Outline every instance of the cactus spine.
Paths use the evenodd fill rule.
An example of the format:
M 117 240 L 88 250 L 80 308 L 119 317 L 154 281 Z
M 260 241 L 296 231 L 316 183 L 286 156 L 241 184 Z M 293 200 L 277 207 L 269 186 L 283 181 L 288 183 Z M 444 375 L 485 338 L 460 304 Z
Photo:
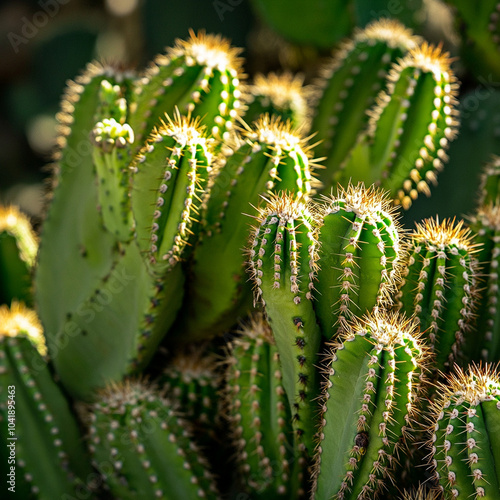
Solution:
M 319 247 L 318 274 L 314 307 L 323 335 L 329 339 L 333 337 L 344 321 L 354 316 L 362 314 L 391 301 L 391 294 L 394 290 L 394 280 L 398 277 L 402 246 L 400 230 L 391 205 L 383 193 L 371 187 L 367 189 L 361 184 L 356 187 L 349 185 L 347 189 L 340 188 L 336 197 L 325 198 L 325 203 L 318 210 L 322 225 L 318 234 Z
M 465 372 L 456 365 L 454 370 L 438 388 L 439 398 L 433 403 L 429 420 L 429 446 L 432 451 L 431 463 L 436 477 L 445 493 L 453 498 L 496 499 L 500 494 L 500 376 L 497 365 L 471 365 Z
M 251 236 L 251 246 L 249 263 L 255 290 L 256 300 L 261 300 L 269 320 L 280 356 L 283 374 L 283 385 L 288 396 L 295 435 L 299 444 L 299 452 L 311 454 L 314 447 L 313 440 L 316 411 L 314 402 L 318 391 L 318 376 L 314 367 L 320 347 L 321 332 L 316 322 L 312 301 L 312 292 L 316 270 L 317 248 L 316 222 L 306 205 L 283 193 L 269 197 L 268 205 L 261 209 L 257 225 Z
M 113 495 L 125 499 L 146 499 L 181 500 L 189 498 L 217 498 L 215 483 L 199 450 L 190 440 L 191 435 L 186 423 L 180 418 L 170 402 L 162 397 L 153 386 L 148 386 L 138 381 L 127 381 L 119 385 L 111 387 L 101 393 L 99 399 L 89 407 L 90 434 L 89 439 L 94 465 L 104 476 Z
M 475 255 L 477 248 L 473 241 L 470 229 L 464 228 L 463 221 L 445 220 L 441 223 L 436 219 L 425 219 L 410 236 L 408 256 L 403 265 L 403 279 L 399 288 L 399 308 L 409 315 L 415 314 L 421 328 L 428 336 L 431 348 L 435 355 L 435 367 L 444 372 L 457 357 L 460 347 L 464 341 L 464 336 L 470 329 L 476 303 L 478 270 Z
M 326 370 L 327 379 L 323 391 L 318 445 L 316 451 L 313 490 L 312 498 L 319 500 L 330 498 L 341 499 L 360 499 L 375 498 L 382 488 L 396 459 L 397 448 L 401 446 L 415 411 L 415 401 L 427 360 L 427 353 L 419 337 L 417 323 L 395 313 L 378 312 L 352 322 L 349 329 L 339 337 L 333 348 Z

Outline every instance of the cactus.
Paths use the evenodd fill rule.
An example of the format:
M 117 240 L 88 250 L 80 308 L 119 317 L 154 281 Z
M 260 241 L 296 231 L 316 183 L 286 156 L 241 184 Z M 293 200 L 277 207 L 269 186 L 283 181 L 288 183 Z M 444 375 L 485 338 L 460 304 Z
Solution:
M 475 256 L 477 248 L 469 229 L 464 227 L 463 221 L 445 219 L 442 223 L 437 219 L 427 219 L 416 225 L 416 229 L 410 236 L 408 256 L 403 263 L 403 278 L 399 288 L 399 308 L 409 315 L 415 314 L 421 328 L 429 339 L 431 348 L 435 355 L 435 368 L 445 372 L 457 358 L 465 336 L 470 330 L 476 304 L 478 268 Z
M 447 376 L 445 381 L 439 384 L 438 389 L 439 398 L 433 403 L 429 416 L 429 441 L 428 445 L 431 450 L 431 463 L 436 478 L 445 494 L 453 498 L 496 499 L 500 494 L 500 445 L 499 441 L 500 395 L 500 376 L 497 365 L 470 365 L 466 371 L 456 366 L 453 373 Z
M 292 429 L 290 409 L 283 385 L 280 358 L 270 327 L 261 315 L 257 315 L 241 328 L 241 336 L 231 342 L 226 376 L 227 386 L 225 393 L 228 417 L 232 425 L 235 443 L 238 453 L 237 459 L 241 477 L 246 479 L 245 491 L 249 494 L 261 499 L 294 498 L 301 492 L 297 487 L 303 482 L 303 478 L 294 476 Z
M 481 178 L 479 189 L 479 197 L 478 206 L 486 206 L 489 204 L 494 204 L 498 202 L 500 195 L 499 188 L 500 166 L 500 157 L 496 155 L 492 155 L 491 158 L 485 166 Z
M 96 402 L 89 406 L 87 419 L 89 423 L 89 448 L 92 454 L 95 467 L 102 473 L 112 494 L 123 499 L 154 499 L 183 500 L 189 498 L 217 498 L 217 491 L 215 483 L 206 463 L 196 446 L 190 440 L 190 431 L 185 421 L 181 418 L 173 405 L 158 392 L 155 387 L 136 380 L 128 380 L 120 384 L 113 386 L 101 392 Z
M 256 208 L 259 204 L 263 195 L 281 190 L 290 190 L 307 200 L 316 184 L 312 172 L 315 162 L 311 157 L 306 140 L 292 128 L 290 123 L 264 114 L 251 129 L 243 131 L 243 137 L 233 154 L 223 159 L 217 168 L 210 190 L 211 194 L 203 215 L 204 223 L 204 234 L 198 243 L 190 266 L 185 300 L 175 330 L 180 331 L 184 342 L 215 336 L 236 323 L 238 315 L 247 313 L 251 308 L 251 288 L 247 281 L 243 251 L 247 243 L 248 235 L 249 216 L 255 217 L 258 213 Z
M 428 354 L 420 338 L 417 322 L 395 313 L 377 312 L 350 323 L 348 329 L 332 346 L 325 373 L 328 377 L 323 388 L 321 404 L 321 422 L 315 458 L 313 492 L 312 498 L 319 500 L 328 498 L 347 499 L 360 499 L 373 498 L 383 489 L 396 459 L 397 449 L 401 447 L 416 410 L 415 402 L 428 360 Z
M 211 134 L 218 139 L 227 138 L 232 131 L 236 119 L 242 112 L 239 87 L 240 81 L 244 76 L 241 70 L 242 60 L 239 56 L 241 49 L 231 47 L 230 42 L 221 36 L 206 34 L 203 30 L 196 34 L 191 29 L 189 41 L 177 40 L 175 46 L 168 49 L 166 55 L 159 55 L 146 71 L 136 81 L 130 124 L 140 144 L 149 136 L 155 126 L 159 126 L 165 113 L 172 115 L 176 106 L 183 115 L 189 113 L 192 117 L 200 117 Z
M 310 126 L 310 114 L 309 103 L 314 93 L 313 86 L 303 86 L 304 77 L 290 72 L 285 72 L 281 74 L 271 73 L 267 75 L 257 74 L 252 85 L 249 85 L 245 94 L 245 100 L 247 107 L 244 118 L 247 123 L 257 120 L 260 115 L 267 114 L 281 117 L 283 121 L 290 120 L 291 124 L 302 131 L 307 131 Z
M 423 486 L 419 486 L 419 488 L 415 490 L 409 491 L 405 491 L 401 500 L 440 500 L 443 498 L 442 494 L 439 490 L 435 490 L 425 489 Z
M 349 185 L 347 189 L 339 188 L 337 196 L 326 198 L 324 203 L 318 210 L 322 225 L 318 234 L 319 248 L 319 257 L 314 309 L 323 334 L 328 340 L 335 336 L 345 320 L 390 303 L 395 287 L 394 283 L 400 273 L 399 267 L 402 255 L 402 237 L 395 213 L 384 193 L 372 187 L 366 188 L 361 184 L 355 187 Z
M 317 250 L 317 224 L 307 206 L 284 192 L 270 197 L 267 205 L 261 209 L 258 219 L 258 224 L 252 232 L 249 256 L 249 264 L 255 289 L 255 299 L 262 301 L 272 329 L 281 361 L 283 376 L 283 385 L 289 401 L 295 436 L 299 444 L 298 451 L 311 455 L 314 447 L 313 440 L 316 413 L 314 402 L 318 392 L 318 376 L 314 367 L 320 347 L 321 333 L 316 322 L 312 301 L 312 292 L 316 270 Z
M 0 276 L 2 276 L 0 283 L 0 303 L 10 303 L 14 298 L 31 304 L 31 274 L 38 248 L 38 240 L 27 217 L 14 206 L 0 206 Z
M 370 23 L 364 30 L 358 29 L 352 38 L 346 41 L 327 65 L 323 68 L 317 85 L 321 91 L 321 97 L 315 107 L 315 115 L 312 128 L 317 134 L 316 138 L 321 141 L 316 150 L 317 156 L 326 156 L 326 170 L 322 172 L 321 178 L 327 189 L 331 186 L 338 171 L 354 145 L 359 134 L 366 128 L 368 121 L 366 110 L 372 107 L 379 92 L 386 87 L 386 78 L 392 64 L 411 49 L 416 48 L 420 40 L 396 20 L 383 19 Z
M 13 302 L 10 310 L 6 305 L 0 306 L 0 440 L 2 444 L 2 472 L 10 473 L 8 480 L 12 481 L 8 493 L 15 493 L 12 498 L 47 500 L 57 498 L 70 498 L 74 495 L 83 495 L 87 498 L 93 498 L 93 475 L 82 441 L 78 424 L 63 393 L 53 379 L 45 358 L 46 348 L 40 323 L 35 313 L 19 303 Z

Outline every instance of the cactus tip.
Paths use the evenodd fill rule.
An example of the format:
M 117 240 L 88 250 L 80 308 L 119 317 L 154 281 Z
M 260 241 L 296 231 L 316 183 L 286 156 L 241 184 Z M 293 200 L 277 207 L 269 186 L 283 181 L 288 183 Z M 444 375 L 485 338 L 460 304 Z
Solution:
M 397 20 L 383 18 L 372 22 L 363 29 L 358 31 L 355 36 L 355 40 L 359 41 L 372 40 L 378 40 L 386 42 L 391 47 L 398 47 L 407 50 L 416 48 L 421 40 L 419 36 L 414 35 L 411 30 L 407 28 Z
M 455 218 L 451 219 L 444 219 L 440 224 L 438 216 L 434 219 L 425 219 L 420 223 L 416 223 L 416 229 L 412 236 L 418 241 L 427 242 L 440 248 L 449 245 L 471 252 L 477 251 L 477 244 L 473 244 L 473 236 L 470 229 L 464 226 L 464 220 L 456 222 Z

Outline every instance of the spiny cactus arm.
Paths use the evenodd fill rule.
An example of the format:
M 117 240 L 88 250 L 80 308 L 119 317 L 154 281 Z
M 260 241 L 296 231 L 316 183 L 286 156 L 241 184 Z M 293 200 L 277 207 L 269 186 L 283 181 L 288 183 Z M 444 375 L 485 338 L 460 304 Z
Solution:
M 450 494 L 455 498 L 484 498 L 493 499 L 498 497 L 500 490 L 500 477 L 498 463 L 500 458 L 498 436 L 500 413 L 500 379 L 497 365 L 469 365 L 467 372 L 456 366 L 453 372 L 438 387 L 439 398 L 433 403 L 429 419 L 429 446 L 432 451 L 431 461 L 436 477 L 446 494 Z
M 411 236 L 408 259 L 404 264 L 403 279 L 399 290 L 400 308 L 408 314 L 415 314 L 421 326 L 422 331 L 426 331 L 430 341 L 430 345 L 436 356 L 435 362 L 437 369 L 444 371 L 457 356 L 460 348 L 464 341 L 464 336 L 469 330 L 476 305 L 477 291 L 477 262 L 474 254 L 477 249 L 469 229 L 463 227 L 463 221 L 445 220 L 441 223 L 436 219 L 425 219 Z
M 35 297 L 46 335 L 50 340 L 55 336 L 66 319 L 67 314 L 72 314 L 98 283 L 109 271 L 113 263 L 116 240 L 102 225 L 102 218 L 97 209 L 98 197 L 93 161 L 93 148 L 88 137 L 96 122 L 96 113 L 99 103 L 99 91 L 102 81 L 118 82 L 123 76 L 113 70 L 93 63 L 89 65 L 84 73 L 73 82 L 69 83 L 61 105 L 62 110 L 58 115 L 60 136 L 58 141 L 59 149 L 55 158 L 59 163 L 54 173 L 54 190 L 48 212 L 42 228 L 42 243 L 40 247 L 35 278 Z
M 334 178 L 338 177 L 338 171 L 351 149 L 355 145 L 356 139 L 366 126 L 368 121 L 366 110 L 372 106 L 379 91 L 386 87 L 386 76 L 393 62 L 418 45 L 420 38 L 415 36 L 396 20 L 382 19 L 371 23 L 363 30 L 358 29 L 351 40 L 346 41 L 328 65 L 323 68 L 321 79 L 317 84 L 323 93 L 317 104 L 312 130 L 319 132 L 315 138 L 322 142 L 316 148 L 316 155 L 328 157 L 325 162 L 326 170 L 321 173 L 321 179 L 327 188 L 331 186 Z M 367 180 L 357 177 L 354 181 Z
M 248 123 L 258 119 L 260 115 L 267 114 L 281 117 L 284 122 L 288 120 L 296 127 L 306 130 L 310 127 L 310 101 L 314 92 L 312 87 L 303 85 L 304 79 L 303 75 L 295 75 L 289 72 L 285 72 L 281 74 L 271 73 L 267 75 L 257 74 L 252 85 L 248 85 L 243 97 L 248 107 L 245 113 L 244 119 Z
M 259 214 L 256 208 L 262 202 L 261 196 L 271 192 L 289 189 L 299 197 L 308 198 L 316 184 L 311 172 L 315 162 L 309 155 L 309 148 L 303 136 L 294 130 L 289 122 L 284 122 L 277 118 L 264 115 L 250 128 L 243 133 L 243 141 L 232 155 L 219 160 L 204 216 L 205 233 L 195 250 L 190 270 L 190 278 L 183 308 L 185 313 L 180 315 L 177 331 L 182 332 L 181 341 L 191 341 L 197 338 L 213 336 L 235 324 L 237 317 L 251 309 L 251 288 L 244 267 L 245 260 L 242 249 L 247 245 L 248 236 L 249 216 L 253 217 Z
M 283 385 L 288 396 L 293 419 L 293 424 L 300 452 L 312 453 L 313 445 L 314 424 L 316 413 L 314 401 L 318 391 L 315 365 L 320 344 L 321 335 L 313 309 L 311 292 L 316 269 L 316 238 L 315 221 L 306 206 L 285 193 L 270 196 L 268 205 L 262 210 L 256 227 L 251 238 L 250 269 L 255 288 L 256 300 L 262 300 L 273 331 L 281 361 L 283 374 Z
M 234 436 L 241 477 L 245 484 L 245 491 L 261 498 L 295 498 L 294 479 L 291 475 L 291 468 L 293 457 L 292 423 L 289 404 L 282 382 L 282 375 L 278 352 L 269 326 L 261 316 L 254 316 L 248 325 L 244 325 L 241 332 L 242 336 L 232 342 L 226 378 L 228 384 L 225 396 L 230 421 L 233 425 L 232 432 Z
M 0 277 L 0 303 L 11 303 L 12 299 L 23 300 L 28 304 L 31 300 L 30 286 L 31 278 L 31 271 L 35 262 L 39 244 L 28 218 L 13 206 L 0 206 Z
M 486 164 L 481 178 L 481 182 L 479 192 L 479 200 L 478 205 L 479 207 L 486 206 L 491 203 L 496 204 L 500 197 L 500 157 L 492 154 L 490 161 Z
M 405 208 L 409 208 L 413 200 L 417 198 L 420 191 L 430 195 L 429 184 L 435 182 L 436 174 L 447 160 L 446 149 L 457 133 L 457 124 L 456 97 L 458 89 L 457 81 L 450 67 L 449 55 L 439 48 L 424 43 L 421 47 L 411 50 L 408 55 L 391 69 L 387 92 L 382 92 L 377 99 L 377 106 L 372 109 L 368 132 L 371 142 L 370 146 L 373 177 L 372 182 L 379 181 L 382 187 L 389 190 Z
M 127 246 L 111 271 L 78 308 L 75 314 L 68 317 L 53 342 L 54 364 L 63 384 L 72 395 L 80 399 L 89 400 L 94 389 L 103 387 L 108 383 L 120 381 L 124 376 L 141 370 L 146 366 L 173 322 L 182 302 L 184 276 L 181 266 L 174 266 L 165 279 L 153 278 L 144 264 L 143 256 L 136 244 Z
M 172 269 L 185 253 L 186 246 L 193 238 L 193 226 L 201 208 L 201 196 L 207 185 L 212 159 L 211 147 L 214 140 L 204 137 L 204 127 L 200 127 L 199 120 L 181 116 L 178 109 L 172 118 L 166 116 L 166 122 L 152 134 L 146 145 L 139 154 L 133 169 L 132 207 L 136 228 L 136 239 L 138 247 L 144 254 L 147 265 L 156 273 L 164 273 Z
M 342 326 L 343 321 L 389 302 L 394 286 L 394 279 L 398 277 L 402 253 L 401 232 L 393 209 L 383 192 L 372 187 L 366 188 L 361 184 L 355 187 L 350 185 L 345 189 L 339 188 L 337 196 L 325 198 L 324 203 L 319 210 L 322 223 L 319 233 L 319 265 L 314 307 L 324 336 L 331 339 Z
M 177 40 L 174 47 L 167 49 L 167 54 L 158 56 L 142 77 L 137 80 L 135 92 L 134 110 L 130 119 L 130 124 L 141 144 L 159 124 L 165 113 L 172 115 L 176 106 L 183 113 L 189 113 L 195 117 L 200 117 L 210 133 L 218 139 L 225 138 L 233 128 L 235 119 L 241 112 L 239 82 L 244 76 L 241 71 L 242 60 L 239 56 L 241 49 L 233 48 L 228 40 L 218 35 L 207 35 L 202 30 L 196 35 L 192 30 L 187 41 Z
M 15 302 L 9 310 L 6 306 L 0 306 L 0 394 L 2 398 L 0 404 L 1 438 L 4 447 L 14 443 L 17 473 L 16 490 L 17 498 L 31 498 L 47 500 L 76 494 L 77 490 L 88 497 L 92 496 L 91 485 L 89 481 L 92 477 L 90 463 L 83 447 L 78 425 L 61 390 L 54 382 L 45 358 L 46 350 L 40 323 L 34 312 Z M 8 426 L 9 421 L 15 425 Z M 8 405 L 12 401 L 10 411 Z
M 111 491 L 115 496 L 125 499 L 153 498 L 175 500 L 191 498 L 217 498 L 216 489 L 212 477 L 207 468 L 206 462 L 195 445 L 190 440 L 190 431 L 186 424 L 178 415 L 169 401 L 163 398 L 154 387 L 150 387 L 139 381 L 127 381 L 122 384 L 111 387 L 100 393 L 98 400 L 90 406 L 90 413 L 88 417 L 90 425 L 89 447 L 92 453 L 95 466 L 102 472 Z
M 108 80 L 102 80 L 99 95 L 100 102 L 97 113 L 99 120 L 95 125 L 90 135 L 93 146 L 93 156 L 97 179 L 99 208 L 101 212 L 104 226 L 121 241 L 128 241 L 132 238 L 133 224 L 130 208 L 130 198 L 129 194 L 131 151 L 134 140 L 134 133 L 127 121 L 128 105 L 124 95 L 128 95 L 128 90 L 131 85 L 130 78 L 121 82 L 123 86 L 111 84 Z
M 325 383 L 322 402 L 322 417 L 318 435 L 319 440 L 316 452 L 313 491 L 313 498 L 372 498 L 383 486 L 384 480 L 390 473 L 398 446 L 406 431 L 405 427 L 412 414 L 418 386 L 418 367 L 425 363 L 426 352 L 419 339 L 415 322 L 393 313 L 377 312 L 350 323 L 350 331 L 344 332 L 335 346 L 326 372 L 329 378 Z

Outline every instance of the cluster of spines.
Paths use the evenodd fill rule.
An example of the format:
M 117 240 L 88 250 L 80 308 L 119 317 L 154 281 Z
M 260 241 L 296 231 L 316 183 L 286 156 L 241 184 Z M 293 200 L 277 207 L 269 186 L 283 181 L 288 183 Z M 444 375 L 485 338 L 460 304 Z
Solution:
M 93 475 L 82 443 L 78 425 L 62 391 L 55 382 L 45 358 L 46 348 L 40 323 L 35 313 L 19 303 L 13 302 L 10 309 L 6 305 L 0 306 L 0 417 L 2 446 L 14 445 L 15 452 L 10 455 L 15 457 L 14 468 L 19 467 L 15 490 L 19 498 L 32 498 L 36 499 L 57 498 L 67 495 L 80 494 L 90 497 L 95 484 L 91 481 Z M 7 459 L 3 465 L 7 468 Z
M 244 76 L 241 71 L 242 60 L 239 56 L 241 49 L 231 47 L 229 41 L 219 35 L 206 34 L 202 30 L 197 34 L 190 30 L 190 37 L 188 41 L 177 40 L 175 46 L 167 49 L 167 54 L 158 56 L 145 73 L 137 80 L 133 110 L 131 121 L 134 130 L 140 141 L 146 139 L 155 126 L 159 126 L 159 118 L 165 114 L 172 114 L 175 106 L 179 106 L 181 112 L 202 118 L 209 132 L 217 139 L 227 139 L 232 133 L 236 119 L 242 112 L 241 93 L 239 89 L 240 81 Z
M 323 385 L 320 421 L 313 476 L 314 480 L 311 498 L 362 499 L 373 498 L 385 487 L 397 458 L 397 454 L 409 432 L 415 413 L 417 400 L 428 361 L 428 351 L 422 343 L 416 322 L 398 314 L 379 311 L 365 316 L 350 323 L 349 329 L 340 336 L 334 344 L 325 369 L 326 380 Z
M 399 269 L 403 253 L 402 235 L 393 208 L 383 192 L 372 187 L 366 188 L 361 184 L 355 187 L 350 184 L 347 189 L 339 188 L 337 196 L 325 198 L 324 203 L 317 209 L 321 224 L 318 236 L 319 250 L 317 290 L 315 310 L 324 335 L 328 338 L 332 338 L 345 320 L 390 303 L 400 271 Z
M 254 285 L 255 299 L 263 304 L 273 332 L 283 369 L 283 382 L 290 404 L 295 435 L 297 439 L 299 453 L 312 454 L 315 416 L 315 399 L 317 395 L 317 375 L 315 365 L 320 346 L 321 334 L 317 324 L 312 302 L 317 258 L 317 234 L 316 222 L 308 207 L 304 203 L 285 193 L 281 193 L 270 197 L 267 205 L 261 209 L 257 225 L 251 234 L 249 256 L 249 268 Z
M 103 476 L 109 488 L 114 495 L 121 498 L 151 498 L 180 500 L 187 498 L 217 498 L 217 489 L 212 475 L 208 470 L 206 461 L 192 440 L 191 433 L 186 422 L 180 417 L 170 401 L 166 400 L 152 385 L 147 385 L 143 382 L 126 380 L 101 392 L 98 400 L 90 406 L 87 417 L 89 424 L 89 448 L 93 456 L 93 464 Z
M 146 252 L 153 267 L 157 265 L 162 269 L 169 269 L 178 262 L 193 233 L 192 228 L 201 207 L 201 197 L 206 188 L 211 167 L 213 139 L 205 137 L 203 127 L 198 119 L 182 116 L 177 110 L 173 118 L 168 117 L 159 128 L 155 130 L 146 144 L 137 156 L 133 168 L 132 208 L 136 223 L 137 242 L 140 249 Z
M 232 425 L 232 432 L 238 453 L 237 458 L 242 477 L 247 479 L 247 490 L 256 494 L 261 498 L 292 498 L 295 494 L 292 490 L 297 479 L 300 485 L 301 478 L 292 478 L 293 454 L 292 426 L 288 401 L 282 382 L 282 376 L 279 355 L 269 326 L 261 315 L 252 318 L 248 324 L 243 326 L 240 336 L 230 343 L 227 363 L 225 396 L 228 417 Z
M 318 131 L 316 138 L 324 142 L 317 147 L 317 155 L 327 156 L 326 165 L 328 169 L 323 172 L 322 179 L 327 187 L 331 186 L 334 174 L 343 163 L 349 151 L 354 145 L 358 134 L 362 132 L 367 124 L 366 110 L 372 106 L 378 93 L 385 88 L 385 80 L 392 63 L 405 54 L 408 50 L 416 47 L 420 40 L 396 20 L 381 19 L 370 24 L 364 29 L 356 32 L 352 40 L 346 41 L 332 60 L 323 70 L 318 86 L 323 93 L 316 106 L 316 115 L 313 122 L 313 130 Z
M 403 272 L 398 294 L 399 308 L 409 315 L 414 314 L 429 340 L 430 346 L 436 356 L 436 368 L 445 371 L 457 357 L 473 319 L 477 300 L 478 263 L 475 254 L 477 247 L 473 240 L 470 229 L 464 227 L 464 222 L 446 219 L 441 222 L 437 219 L 426 219 L 421 223 L 416 225 L 416 230 L 410 235 L 408 253 L 403 265 Z
M 498 432 L 500 419 L 500 382 L 499 365 L 470 365 L 466 372 L 456 365 L 454 372 L 439 384 L 437 393 L 439 397 L 432 405 L 429 417 L 429 432 L 430 464 L 443 491 L 452 498 L 497 499 L 500 494 L 500 445 Z
M 434 47 L 424 43 L 421 47 L 414 49 L 391 70 L 388 80 L 388 91 L 378 96 L 378 106 L 372 110 L 368 133 L 373 138 L 374 146 L 383 149 L 382 143 L 387 140 L 386 119 L 394 125 L 396 119 L 399 126 L 392 140 L 390 157 L 384 157 L 385 153 L 375 157 L 376 162 L 382 161 L 380 175 L 382 185 L 392 191 L 404 208 L 408 208 L 417 197 L 419 192 L 430 195 L 429 183 L 436 183 L 436 171 L 440 171 L 448 158 L 446 153 L 449 143 L 456 137 L 458 124 L 457 120 L 456 97 L 458 90 L 457 81 L 450 68 L 450 59 L 448 54 L 442 52 L 440 47 Z M 411 120 L 421 108 L 430 115 L 425 120 L 425 129 L 414 131 Z M 408 165 L 406 158 L 410 158 L 414 165 Z M 402 110 L 398 111 L 399 104 Z

